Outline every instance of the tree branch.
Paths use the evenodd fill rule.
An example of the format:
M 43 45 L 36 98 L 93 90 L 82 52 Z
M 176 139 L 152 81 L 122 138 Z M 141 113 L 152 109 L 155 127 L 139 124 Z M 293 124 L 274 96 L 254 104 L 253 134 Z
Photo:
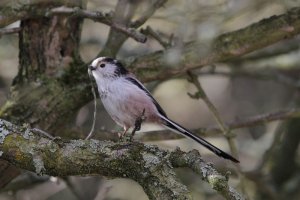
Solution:
M 171 47 L 171 43 L 169 41 L 167 42 L 162 39 L 161 35 L 160 35 L 153 30 L 150 26 L 145 27 L 147 28 L 141 30 L 142 33 L 146 35 L 150 36 L 154 39 L 163 47 L 165 48 L 163 49 L 167 49 Z
M 93 20 L 97 22 L 100 22 L 107 25 L 116 30 L 123 33 L 128 36 L 132 38 L 138 42 L 145 43 L 147 39 L 146 36 L 133 28 L 127 27 L 122 24 L 116 23 L 113 20 L 112 13 L 109 13 L 105 14 L 101 12 L 97 11 L 95 12 L 81 9 L 77 8 L 71 8 L 63 6 L 60 7 L 51 9 L 47 14 L 51 16 L 52 15 L 70 15 L 78 17 L 87 18 Z
M 275 112 L 256 115 L 254 116 L 242 119 L 237 119 L 233 121 L 225 122 L 225 126 L 226 126 L 231 130 L 243 128 L 247 128 L 260 125 L 279 120 L 286 120 L 298 118 L 300 117 L 300 109 L 287 109 L 285 110 L 280 110 Z M 169 130 L 157 130 L 155 131 L 150 131 L 144 134 L 136 134 L 139 140 L 146 141 L 155 141 L 162 140 L 179 139 L 184 137 L 179 134 L 173 132 Z M 204 137 L 218 137 L 222 134 L 222 130 L 217 127 L 210 127 L 206 128 L 200 128 L 192 131 L 193 133 L 199 136 Z M 118 137 L 117 133 L 113 130 L 101 129 L 95 130 L 94 138 L 101 140 L 105 140 L 109 139 L 110 140 L 117 141 Z M 70 131 L 66 130 L 67 133 L 61 132 L 61 136 L 71 138 L 82 138 L 86 137 L 86 132 L 78 130 L 74 130 Z
M 223 34 L 216 38 L 212 44 L 210 49 L 195 41 L 194 42 L 186 43 L 181 50 L 181 57 L 176 65 L 168 63 L 165 56 L 172 52 L 172 48 L 163 52 L 161 51 L 139 57 L 135 61 L 130 64 L 130 67 L 135 74 L 141 79 L 145 81 L 162 80 L 178 75 L 183 74 L 188 70 L 189 70 L 212 64 L 216 62 L 222 62 L 227 60 L 236 58 L 259 49 L 263 48 L 282 40 L 285 39 L 291 38 L 300 33 L 300 7 L 296 7 L 283 14 L 265 19 L 239 30 Z
M 221 130 L 223 135 L 225 136 L 229 146 L 231 152 L 233 156 L 239 159 L 239 155 L 235 137 L 233 131 L 227 126 L 225 124 L 223 120 L 220 115 L 219 111 L 217 109 L 211 101 L 206 94 L 206 93 L 203 88 L 198 79 L 198 76 L 194 74 L 190 71 L 188 71 L 188 76 L 189 74 L 188 81 L 189 81 L 194 84 L 198 91 L 194 94 L 192 94 L 188 93 L 188 94 L 191 98 L 200 99 L 204 102 L 210 111 L 218 125 L 220 130 Z M 246 194 L 246 188 L 245 179 L 241 172 L 242 170 L 240 165 L 236 165 L 237 172 L 239 179 L 239 184 L 241 189 L 244 194 Z
M 261 125 L 270 122 L 280 120 L 285 120 L 299 118 L 300 116 L 300 110 L 298 109 L 288 109 L 284 110 L 280 110 L 275 112 L 262 114 L 243 119 L 239 119 L 229 122 L 225 122 L 226 127 L 231 130 L 235 129 L 244 128 Z M 174 133 L 168 130 L 163 130 L 161 131 L 154 131 L 148 132 L 141 138 L 144 140 L 148 140 L 146 141 L 152 140 L 175 139 L 182 138 L 182 136 Z M 220 136 L 221 132 L 223 131 L 219 128 L 215 127 L 210 127 L 212 128 L 201 128 L 194 130 L 194 133 L 198 135 L 199 136 L 210 136 L 208 137 L 216 136 Z
M 282 70 L 277 67 L 274 66 L 270 67 L 272 69 L 266 68 L 268 69 L 265 68 L 257 70 L 249 70 L 244 68 L 242 69 L 233 70 L 229 72 L 225 71 L 215 71 L 213 70 L 199 73 L 198 75 L 201 76 L 212 75 L 228 77 L 233 78 L 240 78 L 240 77 L 253 79 L 262 80 L 270 80 L 289 87 L 294 88 L 299 88 L 300 86 L 300 81 L 296 79 L 285 74 L 286 73 L 293 73 L 293 69 L 297 69 L 298 68 L 298 64 L 294 67 L 290 66 Z M 287 68 L 291 67 L 290 72 Z
M 115 7 L 115 11 L 112 17 L 113 22 L 115 23 L 122 24 L 122 25 L 127 27 L 132 19 L 137 8 L 139 3 L 137 2 L 132 1 L 128 0 L 119 0 L 116 5 Z M 110 29 L 108 37 L 104 46 L 101 51 L 97 56 L 116 57 L 117 54 L 120 49 L 124 43 L 128 38 L 128 36 L 114 29 Z
M 132 17 L 133 17 L 138 6 L 141 2 L 138 1 L 134 2 L 127 0 L 120 0 L 117 4 L 115 10 L 115 12 L 113 18 L 113 22 L 117 22 L 127 27 L 136 28 L 140 27 L 142 25 L 153 15 L 156 10 L 162 6 L 168 0 L 156 0 L 150 2 L 152 3 L 148 3 L 151 1 L 146 1 L 148 4 L 146 11 L 141 15 L 139 19 L 132 23 L 131 24 Z M 115 57 L 119 50 L 123 44 L 128 38 L 128 35 L 124 34 L 121 32 L 116 31 L 113 29 L 111 29 L 107 40 L 104 46 L 102 51 L 97 55 L 100 56 L 108 56 Z
M 4 15 L 0 16 L 0 27 L 3 27 L 14 22 L 18 20 L 23 20 L 31 18 L 46 17 L 50 17 L 54 15 L 61 15 L 68 16 L 91 19 L 91 20 L 105 24 L 120 32 L 121 32 L 137 41 L 138 42 L 145 43 L 147 39 L 145 35 L 141 33 L 134 28 L 127 27 L 121 24 L 115 23 L 112 18 L 112 13 L 107 13 L 107 14 L 97 11 L 92 11 L 81 9 L 77 7 L 70 7 L 62 6 L 50 9 L 51 10 L 36 8 L 40 11 L 31 12 L 35 9 L 29 6 L 23 6 L 22 10 L 15 10 L 11 9 L 10 11 L 6 11 Z
M 147 4 L 148 2 L 148 6 L 146 10 L 140 17 L 140 18 L 131 23 L 130 26 L 133 27 L 137 28 L 144 24 L 155 12 L 158 9 L 164 5 L 168 0 L 156 0 L 154 1 L 146 1 Z
M 212 187 L 213 189 L 218 191 L 224 198 L 229 199 L 243 199 L 245 198 L 238 193 L 237 193 L 234 188 L 233 188 L 227 184 L 228 180 L 228 178 L 227 177 L 222 175 L 214 169 L 211 165 L 206 163 L 202 160 L 200 155 L 198 151 L 197 150 L 193 150 L 187 153 L 183 152 L 178 149 L 177 149 L 173 152 L 171 152 L 171 156 L 170 158 L 171 162 L 174 167 L 187 167 L 191 169 L 198 174 L 202 175 L 202 179 L 209 183 Z
M 15 27 L 17 28 L 2 29 L 0 29 L 0 38 L 4 35 L 17 33 L 21 31 L 21 28 L 19 27 Z
M 194 84 L 198 91 L 194 94 L 187 93 L 192 98 L 197 99 L 201 99 L 206 105 L 213 116 L 215 120 L 223 134 L 226 138 L 230 148 L 232 154 L 238 159 L 239 157 L 238 151 L 235 139 L 231 136 L 233 135 L 231 129 L 228 128 L 228 126 L 226 126 L 219 113 L 217 109 L 208 97 L 205 92 L 201 85 L 197 75 L 193 74 L 190 72 L 188 72 L 189 77 L 188 80 L 192 83 Z
M 24 0 L 19 0 L 21 1 L 12 1 L 9 3 L 4 3 L 0 8 L 0 28 L 2 28 L 6 26 L 19 20 L 24 20 L 30 18 L 34 18 L 44 16 L 47 9 L 44 9 L 50 7 L 62 5 L 63 1 L 59 0 L 32 0 L 28 1 Z M 79 5 L 79 1 L 64 1 L 64 4 L 68 4 L 68 6 L 77 6 Z
M 228 185 L 228 178 L 222 175 L 214 169 L 212 165 L 204 162 L 201 158 L 200 154 L 195 150 L 188 153 L 184 153 L 178 149 L 172 152 L 165 151 L 155 146 L 142 144 L 137 142 L 127 143 L 114 143 L 109 141 L 85 140 L 72 140 L 67 142 L 50 140 L 34 133 L 29 129 L 25 127 L 18 127 L 4 120 L 0 120 L 0 150 L 1 158 L 21 168 L 32 171 L 38 174 L 46 174 L 56 176 L 83 175 L 88 174 L 97 174 L 105 176 L 118 177 L 128 177 L 138 182 L 144 189 L 150 199 L 192 199 L 186 187 L 179 182 L 173 170 L 173 167 L 188 167 L 201 176 L 203 180 L 209 183 L 213 189 L 217 191 L 227 199 L 242 199 L 244 198 Z

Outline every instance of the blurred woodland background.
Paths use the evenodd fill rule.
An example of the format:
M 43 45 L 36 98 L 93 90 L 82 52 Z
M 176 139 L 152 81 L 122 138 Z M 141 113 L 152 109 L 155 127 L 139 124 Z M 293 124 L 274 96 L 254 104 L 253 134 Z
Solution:
M 66 139 L 84 139 L 90 130 L 93 118 L 93 99 L 86 66 L 97 56 L 109 56 L 119 58 L 146 85 L 171 119 L 201 135 L 215 145 L 239 158 L 241 164 L 237 165 L 213 155 L 198 144 L 168 131 L 156 130 L 152 127 L 146 127 L 150 133 L 138 133 L 134 138 L 144 143 L 157 145 L 161 148 L 172 151 L 178 146 L 184 151 L 199 150 L 204 160 L 213 163 L 215 168 L 224 175 L 228 172 L 229 184 L 247 199 L 300 199 L 299 147 L 300 137 L 299 83 L 300 71 L 300 16 L 300 2 L 296 0 L 185 0 L 160 1 L 156 0 L 90 0 L 86 1 L 76 0 L 11 0 L 0 0 L 0 117 L 17 125 L 36 127 L 56 136 Z M 7 200 L 73 199 L 138 200 L 155 198 L 147 196 L 142 187 L 130 178 L 95 176 L 39 176 L 30 171 L 13 169 L 5 160 L 0 165 L 0 199 Z M 176 174 L 181 182 L 186 185 L 193 199 L 223 199 L 223 197 L 198 175 L 188 168 L 177 168 Z M 117 141 L 116 131 L 121 130 L 110 118 L 98 100 L 96 128 L 96 139 Z M 274 25 L 275 15 L 286 15 L 285 20 L 294 20 L 292 24 L 281 26 L 280 21 Z M 250 25 L 261 22 L 266 24 L 261 28 Z M 218 112 L 213 114 L 214 108 L 209 106 L 211 101 Z M 78 10 L 94 11 L 93 15 Z M 4 145 L 0 146 L 0 153 L 4 149 Z M 247 31 L 234 33 L 240 29 Z M 202 88 L 207 96 L 203 95 Z

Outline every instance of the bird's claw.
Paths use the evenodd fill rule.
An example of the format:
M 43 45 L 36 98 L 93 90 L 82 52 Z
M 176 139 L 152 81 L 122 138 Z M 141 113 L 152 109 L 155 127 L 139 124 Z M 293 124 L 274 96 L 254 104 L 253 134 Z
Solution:
M 143 111 L 141 115 L 141 116 L 138 117 L 135 122 L 135 126 L 131 134 L 131 139 L 130 139 L 132 142 L 132 139 L 135 134 L 135 132 L 141 130 L 141 125 L 146 118 L 145 115 L 145 109 L 143 109 Z
M 120 133 L 118 133 L 119 141 L 122 142 L 132 142 L 133 138 L 132 140 L 132 135 L 128 136 L 124 134 Z

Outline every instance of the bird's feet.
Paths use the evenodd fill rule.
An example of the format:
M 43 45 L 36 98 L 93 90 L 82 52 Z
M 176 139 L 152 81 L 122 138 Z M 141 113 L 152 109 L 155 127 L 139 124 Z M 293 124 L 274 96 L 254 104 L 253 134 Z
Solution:
M 135 124 L 134 128 L 129 136 L 126 135 L 127 132 L 129 128 L 125 126 L 124 125 L 124 129 L 123 133 L 118 133 L 119 141 L 133 142 L 133 138 L 135 134 L 135 132 L 140 130 L 141 129 L 141 125 L 145 120 L 146 119 L 145 114 L 145 110 L 144 108 L 140 116 L 135 120 Z
M 144 108 L 142 113 L 141 116 L 138 117 L 135 122 L 135 126 L 131 133 L 130 140 L 131 141 L 132 141 L 136 131 L 139 131 L 141 128 L 142 123 L 144 122 L 146 118 L 145 115 L 145 110 Z
M 131 135 L 127 135 L 122 133 L 118 133 L 119 141 L 122 142 L 132 142 L 132 138 Z

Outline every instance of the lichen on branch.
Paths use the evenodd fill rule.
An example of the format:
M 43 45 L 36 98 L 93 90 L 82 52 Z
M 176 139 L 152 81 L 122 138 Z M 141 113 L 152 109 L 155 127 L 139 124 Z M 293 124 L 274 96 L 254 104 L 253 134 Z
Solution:
M 189 191 L 178 179 L 174 171 L 174 167 L 186 167 L 190 168 L 197 173 L 214 189 L 227 199 L 244 199 L 238 192 L 228 185 L 228 178 L 220 173 L 210 164 L 205 163 L 201 158 L 200 154 L 195 150 L 187 153 L 177 149 L 171 152 L 159 148 L 153 145 L 148 145 L 138 142 L 125 142 L 117 143 L 109 141 L 87 140 L 74 140 L 66 141 L 49 139 L 33 132 L 27 127 L 19 127 L 7 121 L 0 119 L 0 146 L 1 158 L 20 168 L 32 171 L 38 174 L 46 174 L 54 176 L 61 176 L 80 175 L 95 174 L 112 177 L 125 177 L 130 178 L 138 182 L 143 188 L 150 199 L 191 199 Z

